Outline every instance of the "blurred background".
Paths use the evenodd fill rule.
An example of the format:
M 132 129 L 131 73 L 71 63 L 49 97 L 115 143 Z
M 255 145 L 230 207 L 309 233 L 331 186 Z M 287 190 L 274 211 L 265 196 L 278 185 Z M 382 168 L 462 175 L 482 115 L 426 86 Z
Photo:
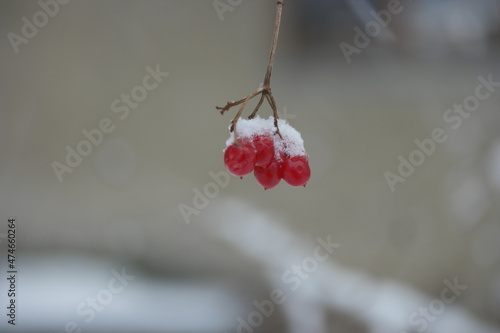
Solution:
M 222 155 L 233 110 L 222 117 L 214 108 L 253 92 L 264 78 L 274 21 L 276 1 L 208 1 L 180 0 L 151 1 L 5 1 L 0 3 L 0 227 L 1 332 L 398 332 L 500 332 L 500 47 L 500 2 L 496 0 L 372 0 L 286 0 L 271 86 L 282 117 L 303 134 L 313 174 L 306 188 L 293 188 L 283 183 L 266 192 L 250 175 L 241 180 L 225 174 Z M 17 325 L 7 324 L 7 218 L 17 220 Z M 414 141 L 430 139 L 435 128 L 442 128 L 447 136 L 409 175 L 402 177 L 397 169 L 418 147 Z M 477 102 L 472 111 L 448 111 L 467 101 Z M 388 171 L 405 181 L 387 182 Z M 265 105 L 259 114 L 266 118 L 272 111 Z M 489 97 L 475 100 L 478 89 Z

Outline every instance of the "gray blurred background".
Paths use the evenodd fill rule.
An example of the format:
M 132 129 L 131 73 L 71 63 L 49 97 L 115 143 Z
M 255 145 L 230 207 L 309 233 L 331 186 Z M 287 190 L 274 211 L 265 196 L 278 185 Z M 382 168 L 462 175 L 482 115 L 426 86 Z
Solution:
M 493 91 L 455 130 L 443 118 L 446 111 L 476 92 L 480 76 L 500 82 L 500 2 L 495 0 L 402 0 L 387 27 L 368 36 L 369 44 L 346 58 L 340 45 L 355 46 L 356 31 L 376 22 L 371 11 L 388 10 L 394 1 L 286 0 L 271 86 L 281 114 L 301 133 L 311 160 L 312 177 L 306 188 L 292 188 L 284 183 L 265 192 L 250 175 L 242 180 L 232 176 L 226 183 L 222 154 L 234 110 L 221 117 L 214 107 L 250 94 L 263 81 L 274 23 L 275 1 L 192 1 L 182 0 L 148 1 L 19 1 L 7 0 L 0 3 L 0 237 L 0 309 L 7 306 L 7 218 L 17 218 L 18 309 L 16 327 L 7 324 L 6 310 L 1 310 L 1 332 L 269 332 L 500 332 L 500 91 Z M 392 192 L 383 174 L 398 172 L 399 154 L 407 160 L 419 141 L 430 138 L 434 128 L 444 128 L 448 138 Z M 82 131 L 96 129 L 105 117 L 115 126 L 78 165 L 58 179 L 53 168 L 54 161 L 65 164 L 68 146 L 74 149 L 86 138 Z M 328 235 L 340 246 L 292 291 L 282 275 L 314 254 L 318 236 L 325 240 Z M 157 67 L 168 74 L 127 114 L 113 111 L 112 103 L 142 84 L 146 74 Z M 269 300 L 274 289 L 285 291 L 287 299 L 268 316 L 260 314 L 264 322 L 243 328 L 238 318 L 248 319 L 256 309 L 253 301 Z M 467 288 L 443 309 L 439 307 L 442 291 L 454 278 Z M 120 292 L 110 292 L 109 284 L 123 268 L 130 277 Z M 434 314 L 418 324 L 410 320 L 415 313 L 434 304 Z M 90 309 L 89 298 L 98 298 L 93 317 L 77 310 Z M 188 206 L 197 211 L 186 221 L 179 209 Z M 209 186 L 210 198 L 192 203 Z M 214 185 L 213 173 L 223 177 L 224 185 Z M 22 31 L 25 24 L 39 22 L 36 33 L 28 27 Z M 264 105 L 259 113 L 267 118 L 271 109 Z

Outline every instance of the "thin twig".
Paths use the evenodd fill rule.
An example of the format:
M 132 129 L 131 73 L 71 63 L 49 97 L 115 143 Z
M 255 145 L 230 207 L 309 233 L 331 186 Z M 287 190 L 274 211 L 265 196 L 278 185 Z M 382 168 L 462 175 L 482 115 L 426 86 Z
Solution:
M 216 106 L 216 108 L 222 115 L 233 107 L 242 104 L 236 115 L 231 122 L 230 132 L 234 132 L 235 139 L 237 142 L 236 128 L 236 124 L 244 110 L 249 100 L 261 93 L 261 97 L 256 107 L 252 113 L 248 118 L 251 119 L 255 117 L 265 98 L 273 110 L 274 124 L 277 130 L 276 132 L 281 138 L 281 134 L 278 127 L 278 116 L 276 103 L 271 91 L 270 82 L 275 56 L 281 21 L 282 11 L 284 0 L 277 0 L 277 7 L 273 37 L 271 45 L 271 49 L 267 68 L 263 84 L 256 90 L 244 98 L 236 101 L 227 102 L 224 107 L 220 107 Z
M 275 128 L 276 126 L 276 135 L 277 133 L 282 140 L 283 138 L 279 129 L 278 122 L 279 117 L 278 114 L 277 110 L 276 103 L 272 94 L 269 90 L 269 94 L 266 94 L 266 98 L 268 99 L 269 104 L 270 104 L 273 111 L 274 123 Z
M 271 46 L 271 50 L 267 69 L 263 85 L 266 88 L 270 87 L 270 81 L 274 62 L 280 27 L 283 4 L 283 0 L 278 0 L 277 5 L 277 10 L 276 14 L 274 31 L 273 38 Z
M 248 118 L 249 119 L 253 119 L 260 108 L 264 100 L 266 93 L 264 90 L 261 95 L 261 97 L 257 105 L 254 110 Z

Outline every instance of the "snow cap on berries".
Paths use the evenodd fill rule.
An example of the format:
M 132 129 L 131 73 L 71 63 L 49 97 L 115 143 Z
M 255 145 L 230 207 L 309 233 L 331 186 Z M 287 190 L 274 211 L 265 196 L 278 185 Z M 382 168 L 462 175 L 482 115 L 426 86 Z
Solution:
M 283 139 L 282 139 L 276 134 L 276 128 L 274 125 L 274 118 L 271 116 L 267 120 L 258 116 L 252 119 L 239 119 L 236 124 L 236 130 L 239 140 L 249 139 L 250 140 L 254 137 L 260 135 L 269 135 L 273 138 L 275 150 L 275 158 L 279 161 L 283 160 L 281 154 L 283 152 L 289 155 L 290 157 L 302 155 L 302 156 L 306 155 L 303 140 L 300 133 L 283 119 L 279 119 L 278 122 L 279 129 Z M 230 136 L 226 142 L 226 146 L 231 146 L 234 142 L 234 132 L 230 132 Z

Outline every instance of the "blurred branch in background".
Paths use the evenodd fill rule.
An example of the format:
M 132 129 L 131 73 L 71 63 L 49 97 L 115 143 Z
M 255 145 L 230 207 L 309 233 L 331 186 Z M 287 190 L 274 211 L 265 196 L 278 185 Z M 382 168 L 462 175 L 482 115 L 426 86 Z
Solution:
M 280 295 L 276 304 L 283 307 L 290 333 L 314 332 L 319 333 L 331 332 L 328 322 L 329 313 L 334 313 L 338 319 L 336 332 L 363 332 L 386 333 L 417 332 L 441 333 L 451 331 L 458 333 L 497 333 L 498 329 L 480 321 L 455 302 L 470 287 L 464 284 L 460 277 L 452 277 L 444 280 L 438 297 L 433 298 L 403 283 L 393 280 L 379 280 L 361 271 L 345 268 L 338 264 L 335 255 L 343 249 L 332 234 L 317 236 L 315 244 L 288 228 L 285 221 L 279 221 L 255 207 L 232 199 L 227 199 L 211 209 L 203 224 L 214 237 L 220 237 L 240 251 L 261 263 L 265 269 L 262 274 L 267 277 L 272 290 L 266 300 L 253 301 L 260 304 L 255 311 L 260 311 L 270 316 L 274 307 L 270 300 L 274 300 L 273 295 Z M 345 323 L 347 318 L 352 318 L 347 327 L 340 327 L 339 322 Z M 250 313 L 242 316 L 250 321 L 254 315 Z M 267 309 L 262 309 L 262 303 L 267 303 Z M 254 325 L 250 322 L 250 326 L 256 328 L 261 325 Z

